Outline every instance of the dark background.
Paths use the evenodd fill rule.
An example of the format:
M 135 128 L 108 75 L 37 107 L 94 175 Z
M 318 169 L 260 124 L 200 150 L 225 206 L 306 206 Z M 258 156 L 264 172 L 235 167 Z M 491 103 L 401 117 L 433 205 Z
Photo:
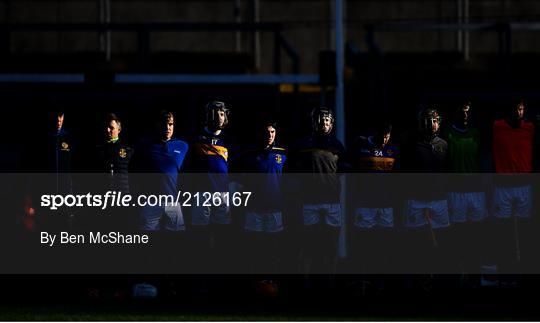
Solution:
M 230 104 L 232 112 L 229 132 L 242 144 L 253 139 L 254 120 L 271 114 L 281 122 L 280 140 L 286 145 L 310 131 L 309 111 L 324 104 L 333 108 L 333 24 L 332 1 L 261 1 L 258 16 L 253 1 L 210 1 L 111 1 L 109 20 L 99 13 L 105 10 L 101 1 L 5 1 L 0 1 L 0 73 L 80 73 L 86 75 L 87 82 L 76 84 L 1 81 L 0 171 L 6 172 L 21 171 L 22 154 L 33 147 L 51 126 L 47 121 L 51 111 L 61 109 L 66 113 L 65 127 L 73 135 L 77 162 L 84 161 L 100 140 L 102 117 L 109 112 L 116 112 L 123 120 L 123 135 L 130 144 L 151 129 L 148 116 L 160 109 L 170 109 L 176 113 L 176 136 L 182 138 L 190 137 L 200 126 L 202 108 L 209 100 L 220 99 Z M 540 97 L 538 32 L 512 30 L 510 40 L 498 32 L 470 32 L 468 45 L 459 40 L 467 37 L 455 30 L 404 31 L 418 23 L 440 26 L 444 23 L 464 22 L 494 24 L 503 31 L 513 23 L 534 23 L 540 20 L 540 5 L 535 1 L 432 1 L 357 1 L 346 1 L 346 142 L 350 144 L 355 136 L 369 131 L 374 120 L 382 116 L 394 120 L 397 141 L 400 134 L 416 126 L 416 113 L 421 106 L 435 106 L 443 111 L 443 127 L 449 118 L 449 111 L 465 100 L 471 100 L 475 123 L 487 134 L 494 119 L 518 97 L 526 99 L 528 117 L 535 120 Z M 326 309 L 315 312 L 339 320 L 339 314 L 371 315 L 385 319 L 389 306 L 399 309 L 397 319 L 431 317 L 468 318 L 538 318 L 535 308 L 529 302 L 538 289 L 537 276 L 516 277 L 517 285 L 504 288 L 472 290 L 461 286 L 456 276 L 446 276 L 435 279 L 435 289 L 424 289 L 410 276 L 386 277 L 391 284 L 381 296 L 372 288 L 361 294 L 351 284 L 366 277 L 341 276 L 333 291 L 323 290 L 306 298 L 300 278 L 295 276 L 277 277 L 288 283 L 277 301 L 250 297 L 252 277 L 181 277 L 155 276 L 145 278 L 164 290 L 173 282 L 186 287 L 176 296 L 161 296 L 152 309 L 164 312 L 182 302 L 184 309 L 196 309 L 205 301 L 217 312 L 224 308 L 265 312 L 269 304 L 288 313 L 312 311 L 314 303 Z M 232 31 L 157 33 L 151 37 L 152 44 L 146 53 L 139 46 L 136 33 L 112 32 L 109 60 L 97 31 L 72 32 L 66 24 L 47 32 L 43 27 L 9 33 L 11 26 L 31 23 L 73 24 L 133 23 L 148 31 L 154 23 L 252 23 L 257 21 L 279 24 L 284 37 L 299 56 L 299 69 L 294 71 L 290 57 L 284 53 L 280 73 L 320 74 L 322 82 L 309 90 L 300 88 L 297 92 L 282 92 L 279 85 L 116 84 L 110 80 L 115 73 L 264 74 L 277 72 L 272 34 L 262 31 L 258 50 L 254 30 L 242 31 L 238 36 Z M 106 291 L 97 303 L 121 307 L 113 295 L 116 288 L 128 288 L 142 277 L 93 276 L 6 276 L 1 278 L 3 287 L 2 299 L 9 305 L 66 304 L 73 306 L 89 305 L 88 288 L 97 286 Z M 375 44 L 367 41 L 367 27 L 396 22 L 404 24 L 402 31 L 376 33 Z M 9 217 L 20 210 L 6 206 L 1 216 Z M 209 284 L 209 294 L 192 295 Z M 469 15 L 462 9 L 467 4 Z M 7 231 L 14 226 L 2 226 Z

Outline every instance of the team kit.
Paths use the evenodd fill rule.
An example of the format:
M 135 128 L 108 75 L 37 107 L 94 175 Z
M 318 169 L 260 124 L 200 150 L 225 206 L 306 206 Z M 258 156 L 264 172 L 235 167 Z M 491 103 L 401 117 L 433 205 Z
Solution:
M 57 205 L 51 209 L 54 200 L 49 197 L 36 220 L 38 231 L 67 231 L 84 228 L 114 232 L 126 230 L 184 235 L 190 239 L 166 241 L 195 245 L 213 257 L 226 259 L 231 252 L 249 244 L 254 272 L 273 272 L 294 243 L 301 257 L 301 264 L 307 272 L 324 273 L 336 272 L 336 260 L 344 248 L 340 244 L 346 226 L 346 257 L 353 259 L 348 270 L 355 273 L 480 272 L 482 265 L 497 265 L 511 272 L 526 259 L 526 236 L 517 234 L 518 229 L 527 225 L 533 211 L 533 184 L 535 133 L 534 123 L 525 119 L 525 102 L 516 99 L 503 118 L 493 121 L 491 136 L 484 136 L 472 121 L 473 108 L 470 102 L 457 105 L 443 125 L 440 110 L 424 107 L 417 115 L 417 128 L 398 142 L 390 121 L 383 119 L 372 124 L 372 132 L 356 138 L 347 149 L 335 136 L 335 115 L 331 108 L 319 107 L 311 111 L 312 133 L 284 147 L 279 143 L 281 127 L 273 119 L 259 122 L 251 144 L 241 149 L 230 149 L 234 143 L 226 134 L 230 116 L 228 104 L 220 101 L 209 102 L 204 108 L 204 121 L 199 133 L 188 141 L 175 138 L 175 115 L 168 111 L 160 111 L 153 119 L 154 133 L 131 146 L 122 140 L 122 122 L 116 114 L 109 114 L 103 124 L 106 140 L 96 147 L 91 172 L 96 174 L 96 191 L 105 194 L 178 196 L 179 192 L 194 194 L 206 192 L 211 196 L 208 204 L 154 203 L 131 208 L 99 209 L 100 217 L 72 215 L 69 207 Z M 63 125 L 70 115 L 61 111 L 54 114 L 54 129 L 44 137 L 42 168 L 36 171 L 56 175 L 47 192 L 63 196 L 73 194 L 72 138 Z M 233 247 L 230 242 L 240 236 L 244 242 Z M 39 208 L 38 203 L 28 203 L 27 209 Z M 288 178 L 289 174 L 300 174 L 298 181 Z M 151 174 L 144 180 L 137 179 L 137 174 Z M 182 180 L 190 174 L 196 175 L 196 180 Z M 242 202 L 233 205 L 234 196 Z M 475 239 L 481 231 L 483 239 Z

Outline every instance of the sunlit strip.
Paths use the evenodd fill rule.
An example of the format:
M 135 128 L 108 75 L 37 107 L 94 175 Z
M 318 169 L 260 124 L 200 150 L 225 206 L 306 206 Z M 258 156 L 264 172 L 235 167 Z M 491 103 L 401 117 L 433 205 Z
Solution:
M 0 73 L 0 82 L 7 83 L 85 83 L 85 74 L 63 74 L 31 73 Z
M 115 77 L 115 83 L 151 84 L 229 84 L 279 84 L 283 83 L 302 84 L 315 84 L 319 83 L 319 75 L 315 74 L 287 74 L 283 75 L 277 74 L 248 75 L 240 74 L 210 74 L 206 75 L 196 74 L 117 74 Z

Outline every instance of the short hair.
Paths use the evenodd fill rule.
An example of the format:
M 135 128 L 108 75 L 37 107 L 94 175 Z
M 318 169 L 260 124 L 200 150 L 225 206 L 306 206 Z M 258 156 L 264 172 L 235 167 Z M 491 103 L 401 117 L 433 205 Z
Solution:
M 524 109 L 526 107 L 526 103 L 527 103 L 523 97 L 519 96 L 513 96 L 508 98 L 508 99 L 504 101 L 506 103 L 504 108 L 501 111 L 503 112 L 503 116 L 506 117 L 512 117 L 519 106 L 523 105 Z
M 115 121 L 118 125 L 118 126 L 121 131 L 121 121 L 119 117 L 114 113 L 109 113 L 106 117 L 105 121 L 107 124 L 112 121 Z
M 471 101 L 467 100 L 461 101 L 461 104 L 457 105 L 451 112 L 451 117 L 454 118 L 459 118 L 465 107 L 468 107 L 469 109 L 469 113 L 472 112 L 472 108 Z
M 273 120 L 269 119 L 271 120 L 264 120 L 261 124 L 261 126 L 262 128 L 267 127 L 272 127 L 277 130 L 278 129 L 278 125 L 277 121 Z
M 386 119 L 383 119 L 375 123 L 375 131 L 380 134 L 387 134 L 392 132 L 392 123 L 390 120 Z
M 161 110 L 158 115 L 156 121 L 159 123 L 165 123 L 170 121 L 168 120 L 172 120 L 173 123 L 175 120 L 174 114 L 170 111 L 166 110 Z
M 64 110 L 60 109 L 53 109 L 55 110 L 50 110 L 47 114 L 48 118 L 52 119 L 56 119 L 58 117 L 64 116 L 65 114 Z

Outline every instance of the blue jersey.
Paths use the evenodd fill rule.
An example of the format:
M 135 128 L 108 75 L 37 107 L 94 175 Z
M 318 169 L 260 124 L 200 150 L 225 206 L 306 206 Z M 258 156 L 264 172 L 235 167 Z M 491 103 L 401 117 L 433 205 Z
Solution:
M 282 173 L 284 164 L 286 160 L 285 149 L 277 147 L 270 147 L 266 149 L 253 149 L 244 151 L 241 157 L 243 160 L 242 164 L 244 172 L 253 173 L 263 173 L 274 174 L 278 176 Z
M 223 134 L 223 132 L 216 136 L 205 131 L 204 133 L 198 136 L 192 144 L 192 150 L 190 156 L 190 167 L 188 171 L 198 173 L 208 173 L 209 183 L 210 187 L 200 187 L 200 189 L 208 189 L 217 192 L 224 192 L 228 191 L 228 186 L 229 182 L 228 175 L 229 146 Z M 205 186 L 202 182 L 200 186 Z
M 264 149 L 252 149 L 244 151 L 241 155 L 239 164 L 242 171 L 249 174 L 244 177 L 243 184 L 247 186 L 245 190 L 253 192 L 254 198 L 252 202 L 249 206 L 258 211 L 278 211 L 282 209 L 281 178 L 283 167 L 287 159 L 284 148 L 272 147 Z
M 160 174 L 157 181 L 152 180 L 152 185 L 151 189 L 156 191 L 156 194 L 167 194 L 176 195 L 178 188 L 178 175 L 181 169 L 185 157 L 188 150 L 188 143 L 174 138 L 167 141 L 151 141 L 143 143 L 140 148 L 141 154 L 139 154 L 140 160 L 138 166 L 138 170 L 147 173 L 156 173 Z

